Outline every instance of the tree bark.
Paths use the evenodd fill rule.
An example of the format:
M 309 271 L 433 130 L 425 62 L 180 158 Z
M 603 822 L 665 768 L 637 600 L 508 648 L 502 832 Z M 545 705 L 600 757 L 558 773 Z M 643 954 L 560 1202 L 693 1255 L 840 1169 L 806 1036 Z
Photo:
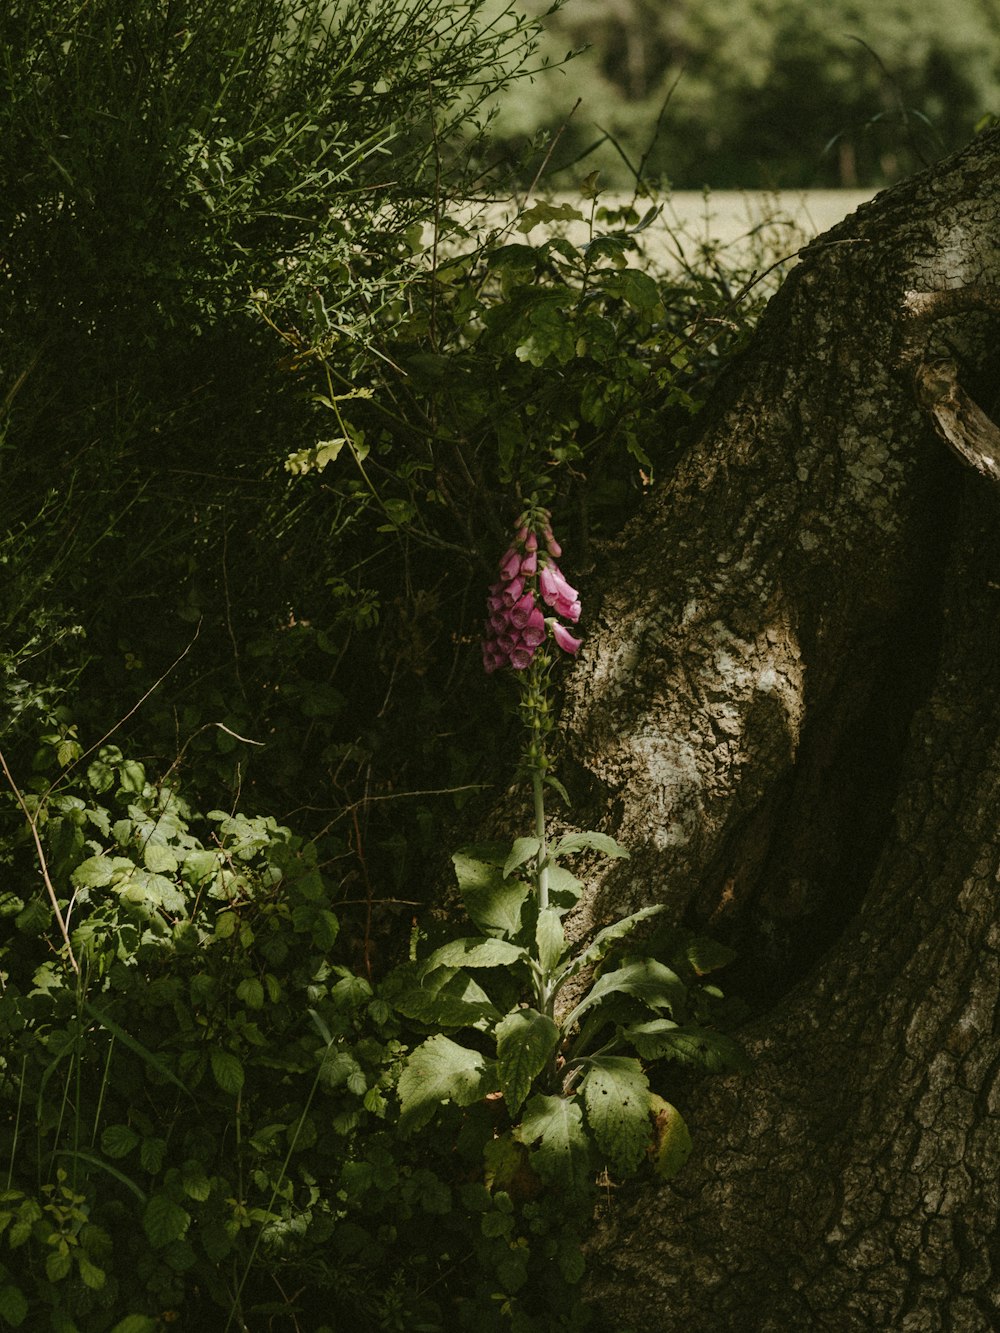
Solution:
M 695 1157 L 671 1186 L 618 1191 L 594 1248 L 591 1294 L 611 1330 L 988 1330 L 1000 1325 L 1000 1040 L 995 1017 L 1000 996 L 1000 493 L 996 490 L 1000 224 L 1000 131 L 986 132 L 960 154 L 881 196 L 806 249 L 719 396 L 700 442 L 603 563 L 598 620 L 570 683 L 562 733 L 581 826 L 607 826 L 633 853 L 592 885 L 579 928 L 659 900 L 676 918 L 734 942 L 742 955 L 725 987 L 745 994 L 755 1013 L 742 1035 L 754 1062 L 750 1075 L 694 1085 L 682 1105 L 695 1138 Z

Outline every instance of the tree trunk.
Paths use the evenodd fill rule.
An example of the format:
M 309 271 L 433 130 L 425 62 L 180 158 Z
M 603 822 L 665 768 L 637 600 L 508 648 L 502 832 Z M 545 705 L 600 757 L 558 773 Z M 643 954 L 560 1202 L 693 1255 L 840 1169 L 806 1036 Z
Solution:
M 755 1064 L 749 1076 L 699 1083 L 682 1101 L 697 1145 L 691 1162 L 671 1186 L 618 1192 L 594 1248 L 592 1294 L 610 1329 L 693 1330 L 985 1330 L 1000 1326 L 1000 891 L 1000 513 L 995 426 L 1000 268 L 1000 131 L 988 131 L 957 156 L 881 196 L 810 246 L 767 312 L 751 348 L 733 369 L 698 445 L 605 561 L 598 619 L 571 682 L 564 722 L 565 765 L 588 819 L 612 830 L 634 853 L 592 886 L 587 920 L 600 922 L 654 900 L 738 946 L 741 956 L 725 989 L 745 993 L 755 1013 L 742 1035 Z

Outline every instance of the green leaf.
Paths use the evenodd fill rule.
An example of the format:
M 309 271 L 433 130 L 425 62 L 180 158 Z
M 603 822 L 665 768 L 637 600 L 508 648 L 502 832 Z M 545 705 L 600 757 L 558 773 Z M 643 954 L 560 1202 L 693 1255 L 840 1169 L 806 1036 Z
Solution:
M 687 960 L 697 975 L 702 976 L 726 966 L 737 957 L 736 951 L 717 941 L 705 937 L 695 936 L 688 941 L 685 952 Z
M 187 1211 L 164 1194 L 158 1194 L 151 1197 L 143 1213 L 143 1224 L 148 1239 L 153 1247 L 159 1249 L 184 1236 L 190 1221 L 190 1216 Z
M 511 1116 L 515 1116 L 530 1092 L 535 1079 L 544 1069 L 559 1040 L 560 1029 L 551 1018 L 533 1009 L 523 1008 L 511 1012 L 497 1026 L 497 1071 L 500 1085 Z
M 120 769 L 120 790 L 126 793 L 142 795 L 145 785 L 145 772 L 142 764 L 134 760 L 125 760 Z
M 263 1007 L 264 1001 L 264 985 L 257 977 L 249 977 L 242 980 L 238 985 L 236 989 L 237 998 L 252 1009 L 259 1009 Z
M 158 1174 L 161 1169 L 166 1152 L 166 1142 L 163 1138 L 152 1136 L 143 1139 L 140 1151 L 140 1162 L 144 1170 L 153 1175 Z
M 547 974 L 551 974 L 561 960 L 566 948 L 565 936 L 560 919 L 561 911 L 551 906 L 539 913 L 536 929 L 536 956 L 541 967 Z
M 669 1180 L 678 1174 L 690 1156 L 693 1146 L 690 1134 L 681 1114 L 674 1106 L 655 1094 L 650 1094 L 649 1103 L 654 1123 L 654 1141 L 652 1157 L 654 1169 L 662 1179 Z
M 549 856 L 553 860 L 588 849 L 598 851 L 605 855 L 614 859 L 627 859 L 630 854 L 608 835 L 597 832 L 579 832 L 564 836 L 549 850 Z
M 213 1075 L 217 1084 L 221 1090 L 232 1095 L 236 1095 L 241 1091 L 244 1084 L 244 1071 L 241 1063 L 237 1056 L 218 1047 L 214 1047 L 209 1055 Z
M 72 1264 L 72 1258 L 68 1248 L 64 1249 L 59 1248 L 49 1253 L 45 1262 L 45 1270 L 47 1279 L 53 1283 L 61 1281 L 69 1274 Z
M 723 1033 L 693 1025 L 682 1027 L 668 1020 L 661 1019 L 628 1026 L 621 1033 L 633 1046 L 640 1056 L 648 1060 L 671 1059 L 680 1064 L 699 1067 L 715 1073 L 747 1072 L 751 1066 L 748 1057 L 736 1041 Z
M 485 935 L 511 937 L 520 929 L 522 908 L 531 891 L 530 887 L 519 880 L 506 880 L 500 866 L 482 860 L 471 854 L 471 849 L 464 849 L 452 857 L 466 909 L 473 921 Z
M 104 1270 L 95 1264 L 83 1253 L 77 1253 L 77 1264 L 83 1285 L 92 1290 L 100 1290 L 104 1287 L 106 1280 L 106 1274 Z
M 653 1126 L 650 1119 L 648 1081 L 637 1059 L 627 1057 L 605 1055 L 588 1060 L 588 1070 L 581 1087 L 586 1109 L 588 1122 L 598 1145 L 617 1169 L 627 1174 L 633 1174 L 641 1163 L 650 1144 Z
M 172 849 L 164 844 L 148 840 L 143 847 L 143 862 L 147 869 L 155 874 L 172 875 L 177 871 L 179 864 L 178 857 Z
M 109 1333 L 156 1333 L 159 1326 L 159 1321 L 145 1315 L 133 1314 L 127 1316 L 116 1324 Z
M 529 957 L 525 949 L 500 939 L 487 939 L 467 938 L 453 941 L 435 950 L 426 961 L 424 968 L 428 974 L 441 966 L 458 967 L 483 967 L 510 966 Z
M 539 201 L 520 214 L 516 226 L 517 230 L 526 234 L 539 224 L 552 221 L 583 221 L 583 215 L 578 209 L 568 203 L 555 204 L 544 201 Z
M 406 969 L 399 969 L 394 980 L 386 982 L 386 997 L 398 1012 L 411 1019 L 434 1026 L 456 1027 L 473 1026 L 486 1019 L 497 1020 L 502 1016 L 475 980 L 460 969 L 441 967 L 430 973 L 418 973 L 414 984 L 406 984 L 406 978 L 414 974 Z
M 11 1284 L 0 1286 L 0 1319 L 15 1328 L 22 1324 L 28 1313 L 28 1302 L 20 1288 Z
M 536 837 L 520 837 L 515 840 L 510 853 L 503 866 L 503 877 L 508 878 L 514 870 L 537 856 L 541 846 L 540 840 Z
M 550 905 L 556 907 L 562 915 L 573 908 L 580 898 L 583 888 L 583 882 L 561 865 L 554 863 L 549 866 L 549 895 Z
M 591 1182 L 589 1143 L 583 1126 L 582 1111 L 576 1099 L 557 1096 L 536 1095 L 528 1102 L 523 1119 L 513 1132 L 517 1140 L 534 1149 L 530 1161 L 532 1167 L 546 1183 L 562 1187 L 568 1194 L 583 1193 Z
M 72 871 L 71 882 L 76 888 L 101 888 L 110 884 L 117 866 L 123 863 L 121 858 L 113 858 L 103 855 L 94 855 L 82 862 Z
M 198 1202 L 203 1202 L 207 1200 L 211 1191 L 211 1183 L 204 1169 L 203 1164 L 195 1159 L 188 1159 L 181 1168 L 181 1181 L 184 1192 L 188 1197 Z
M 404 1136 L 428 1123 L 438 1106 L 449 1101 L 459 1106 L 469 1106 L 497 1088 L 495 1066 L 479 1053 L 463 1047 L 440 1034 L 436 1034 L 414 1050 L 407 1059 L 399 1080 L 400 1115 L 399 1128 Z
M 595 965 L 603 959 L 615 942 L 629 934 L 640 922 L 665 911 L 664 904 L 644 908 L 602 929 L 594 938 L 585 950 L 567 963 L 554 979 L 558 986 L 586 967 Z
M 101 1137 L 101 1148 L 110 1157 L 117 1160 L 126 1156 L 139 1143 L 139 1135 L 127 1125 L 121 1124 L 107 1126 L 103 1131 Z
M 636 997 L 653 1010 L 668 1009 L 675 1017 L 683 1015 L 687 994 L 686 987 L 672 970 L 654 959 L 640 959 L 626 964 L 602 975 L 584 998 L 564 1021 L 564 1028 L 568 1031 L 583 1014 L 606 997 L 613 994 L 624 994 Z

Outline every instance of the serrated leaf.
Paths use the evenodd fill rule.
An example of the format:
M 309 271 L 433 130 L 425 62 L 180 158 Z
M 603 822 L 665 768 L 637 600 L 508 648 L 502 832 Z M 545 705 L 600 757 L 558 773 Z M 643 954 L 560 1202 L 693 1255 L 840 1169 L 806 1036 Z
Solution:
M 515 1116 L 530 1092 L 535 1079 L 543 1070 L 559 1041 L 560 1029 L 551 1018 L 533 1009 L 525 1008 L 510 1012 L 496 1027 L 497 1047 L 497 1072 L 501 1088 L 511 1116 Z
M 184 1163 L 181 1169 L 181 1181 L 184 1192 L 188 1197 L 198 1202 L 203 1202 L 208 1199 L 211 1191 L 211 1182 L 205 1171 L 202 1163 L 194 1159 L 190 1159 Z
M 124 1157 L 139 1143 L 139 1135 L 127 1125 L 119 1124 L 105 1127 L 101 1136 L 101 1146 L 106 1155 L 116 1160 Z
M 562 958 L 566 948 L 565 936 L 560 919 L 561 914 L 557 908 L 549 907 L 539 913 L 536 929 L 536 954 L 539 964 L 546 973 L 552 973 Z
M 666 1009 L 676 1017 L 682 1017 L 688 991 L 674 972 L 654 959 L 641 959 L 626 964 L 602 975 L 584 998 L 564 1021 L 564 1026 L 568 1031 L 583 1014 L 606 997 L 615 994 L 622 994 L 636 997 L 653 1010 Z
M 630 854 L 608 835 L 597 832 L 579 832 L 563 836 L 549 851 L 550 858 L 556 859 L 585 850 L 594 850 L 614 859 L 627 859 Z
M 537 856 L 541 846 L 540 840 L 536 837 L 522 837 L 515 839 L 510 853 L 504 863 L 502 870 L 504 878 L 510 877 L 511 873 L 516 869 Z
M 177 872 L 179 864 L 178 858 L 172 849 L 161 843 L 148 840 L 143 847 L 143 862 L 147 869 L 155 874 L 171 875 Z
M 651 1154 L 654 1170 L 662 1179 L 669 1180 L 678 1174 L 690 1156 L 693 1146 L 690 1134 L 682 1116 L 674 1106 L 655 1094 L 650 1094 L 649 1104 L 654 1126 L 654 1136 Z
M 504 878 L 501 867 L 477 858 L 466 849 L 455 854 L 452 858 L 466 910 L 473 921 L 485 935 L 511 937 L 520 929 L 522 908 L 531 891 L 530 887 L 519 880 L 508 880 Z
M 485 967 L 508 966 L 528 958 L 527 950 L 506 941 L 498 939 L 467 938 L 453 941 L 435 950 L 426 961 L 424 968 L 428 974 L 440 967 Z
M 562 916 L 574 907 L 580 898 L 583 888 L 583 882 L 563 866 L 553 862 L 549 867 L 549 897 L 550 905 L 557 908 Z
M 141 1314 L 127 1315 L 111 1329 L 110 1333 L 156 1333 L 158 1326 L 158 1321 Z
M 145 786 L 145 772 L 142 764 L 134 760 L 127 760 L 121 765 L 120 774 L 120 790 L 124 792 L 141 795 Z
M 143 1139 L 140 1150 L 140 1162 L 144 1170 L 154 1175 L 160 1172 L 166 1153 L 166 1141 L 158 1137 L 152 1136 Z
M 71 877 L 72 884 L 78 888 L 98 888 L 105 887 L 111 883 L 116 867 L 116 859 L 103 855 L 96 855 L 88 858 L 79 864 L 73 871 Z
M 671 1059 L 681 1064 L 699 1067 L 715 1073 L 748 1072 L 751 1063 L 737 1042 L 725 1034 L 713 1030 L 692 1025 L 682 1027 L 663 1019 L 628 1026 L 622 1034 L 645 1060 Z
M 211 1050 L 210 1059 L 213 1076 L 220 1089 L 232 1095 L 236 1095 L 241 1091 L 244 1084 L 244 1071 L 241 1063 L 237 1056 L 220 1048 L 216 1047 Z
M 190 1216 L 185 1209 L 165 1195 L 158 1194 L 151 1197 L 143 1213 L 143 1224 L 147 1237 L 154 1248 L 161 1248 L 183 1237 L 190 1222 Z
M 78 1253 L 77 1258 L 78 1269 L 83 1285 L 92 1290 L 100 1290 L 104 1287 L 106 1280 L 106 1274 L 104 1270 L 95 1264 L 83 1253 Z
M 602 929 L 581 954 L 569 961 L 553 980 L 560 985 L 586 967 L 595 965 L 603 959 L 616 941 L 626 936 L 641 922 L 664 911 L 663 904 L 644 908 Z
M 430 973 L 412 973 L 414 984 L 398 983 L 386 986 L 386 995 L 397 1011 L 406 1017 L 435 1026 L 456 1027 L 473 1026 L 485 1019 L 498 1020 L 501 1016 L 485 992 L 472 977 L 460 969 L 441 967 Z M 396 976 L 405 978 L 407 973 L 401 968 Z
M 435 1034 L 408 1055 L 399 1080 L 400 1115 L 399 1130 L 404 1136 L 419 1129 L 431 1119 L 438 1106 L 449 1101 L 459 1106 L 470 1105 L 496 1089 L 496 1070 L 493 1062 L 488 1062 L 480 1053 L 463 1047 L 440 1034 Z
M 576 1099 L 557 1096 L 536 1095 L 528 1102 L 522 1122 L 512 1130 L 517 1140 L 534 1149 L 530 1158 L 531 1166 L 546 1183 L 559 1186 L 569 1194 L 585 1191 L 591 1179 L 589 1143 L 583 1125 L 582 1111 Z
M 45 1269 L 47 1279 L 53 1283 L 61 1281 L 69 1274 L 72 1264 L 71 1254 L 68 1249 L 55 1249 L 46 1256 Z
M 236 989 L 237 998 L 252 1009 L 259 1009 L 263 1007 L 264 1001 L 264 985 L 257 977 L 249 977 L 242 980 L 238 985 Z
M 652 1136 L 652 1124 L 650 1119 L 648 1081 L 637 1059 L 619 1056 L 599 1056 L 591 1059 L 581 1088 L 586 1108 L 588 1122 L 597 1143 L 615 1168 L 631 1175 L 643 1161 Z

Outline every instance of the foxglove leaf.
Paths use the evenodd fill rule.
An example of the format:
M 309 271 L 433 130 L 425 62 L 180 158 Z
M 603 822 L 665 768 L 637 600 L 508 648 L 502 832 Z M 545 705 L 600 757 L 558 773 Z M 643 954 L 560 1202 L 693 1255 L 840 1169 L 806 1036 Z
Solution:
M 652 1124 L 650 1119 L 648 1081 L 637 1059 L 618 1056 L 599 1056 L 588 1062 L 588 1071 L 582 1085 L 588 1123 L 597 1143 L 614 1167 L 627 1174 L 632 1174 L 642 1162 L 652 1138 Z
M 488 1061 L 478 1052 L 464 1048 L 443 1035 L 436 1034 L 416 1048 L 408 1057 L 399 1080 L 400 1115 L 399 1128 L 403 1135 L 414 1132 L 429 1122 L 438 1106 L 449 1101 L 459 1106 L 470 1105 L 496 1089 L 496 1072 L 494 1063 Z
M 560 1030 L 551 1018 L 533 1009 L 526 1008 L 516 1010 L 507 1015 L 497 1027 L 497 1070 L 501 1089 L 512 1117 L 516 1114 L 528 1095 L 535 1079 L 545 1067 L 559 1040 Z

